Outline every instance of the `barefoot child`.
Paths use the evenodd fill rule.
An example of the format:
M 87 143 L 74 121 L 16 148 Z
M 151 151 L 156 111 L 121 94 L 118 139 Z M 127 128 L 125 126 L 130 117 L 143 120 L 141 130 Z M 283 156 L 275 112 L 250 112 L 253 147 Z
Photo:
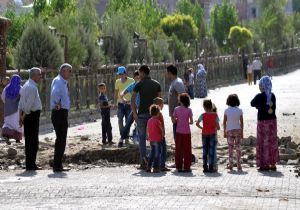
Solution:
M 98 86 L 98 92 L 99 96 L 98 101 L 98 106 L 101 110 L 102 122 L 101 121 L 102 133 L 102 144 L 105 145 L 107 144 L 107 140 L 108 140 L 108 144 L 111 145 L 115 143 L 113 142 L 112 141 L 112 128 L 110 118 L 110 110 L 112 106 L 112 105 L 109 104 L 108 99 L 106 95 L 106 87 L 105 83 L 100 83 Z
M 193 124 L 193 117 L 192 110 L 189 108 L 190 104 L 190 99 L 188 94 L 184 93 L 183 93 L 179 95 L 179 98 L 180 106 L 176 107 L 173 114 L 173 118 L 172 119 L 173 123 L 177 123 L 176 131 L 175 146 L 176 147 L 175 152 L 175 161 L 176 169 L 180 172 L 191 172 L 192 153 L 191 144 L 191 135 L 190 124 Z
M 233 150 L 235 149 L 236 151 L 237 167 L 239 171 L 242 170 L 241 163 L 240 158 L 241 160 L 241 153 L 240 146 L 241 140 L 243 137 L 243 114 L 242 110 L 237 107 L 241 104 L 240 103 L 238 96 L 235 94 L 230 94 L 227 99 L 227 103 L 226 103 L 229 107 L 225 110 L 224 117 L 223 126 L 224 124 L 224 137 L 227 138 L 229 153 L 229 164 L 226 169 L 232 170 L 233 168 Z
M 218 113 L 213 112 L 213 105 L 211 101 L 212 100 L 204 100 L 203 103 L 203 107 L 205 111 L 205 113 L 201 114 L 196 124 L 198 128 L 202 129 L 202 133 L 203 155 L 203 171 L 204 173 L 208 172 L 212 173 L 215 172 L 214 167 L 214 166 L 216 155 L 215 156 L 216 150 L 216 136 L 217 132 L 220 128 L 219 123 L 219 118 L 217 114 Z M 203 120 L 203 126 L 200 126 L 200 122 L 202 122 Z
M 164 118 L 161 112 L 160 111 L 159 118 L 160 122 L 161 122 L 163 130 L 163 136 L 161 144 L 160 159 L 160 170 L 163 171 L 169 171 L 171 170 L 167 168 L 165 163 L 166 161 L 166 154 L 167 156 L 166 146 L 165 131 Z M 160 110 L 162 110 L 164 105 L 164 102 L 162 98 L 158 97 L 156 97 L 153 102 L 160 107 Z
M 163 128 L 161 123 L 159 119 L 160 109 L 161 108 L 157 105 L 152 105 L 150 108 L 150 113 L 151 117 L 148 121 L 147 124 L 147 128 L 148 140 L 150 141 L 151 151 L 150 155 L 148 159 L 148 165 L 147 172 L 151 172 L 152 165 L 153 163 L 153 173 L 158 173 L 160 172 L 159 165 L 160 159 L 161 143 L 163 136 Z

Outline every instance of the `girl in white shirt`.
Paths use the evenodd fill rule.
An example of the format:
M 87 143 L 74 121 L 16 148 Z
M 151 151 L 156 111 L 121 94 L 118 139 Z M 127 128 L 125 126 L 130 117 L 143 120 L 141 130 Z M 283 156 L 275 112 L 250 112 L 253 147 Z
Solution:
M 232 170 L 233 168 L 233 154 L 235 148 L 236 152 L 237 167 L 240 172 L 242 170 L 241 163 L 240 158 L 241 160 L 241 151 L 240 146 L 241 140 L 243 137 L 243 114 L 242 110 L 237 107 L 241 104 L 240 103 L 238 96 L 235 94 L 230 94 L 227 99 L 227 103 L 226 103 L 229 107 L 225 110 L 224 117 L 223 126 L 224 124 L 224 137 L 227 138 L 229 153 L 229 163 L 227 167 L 227 169 Z

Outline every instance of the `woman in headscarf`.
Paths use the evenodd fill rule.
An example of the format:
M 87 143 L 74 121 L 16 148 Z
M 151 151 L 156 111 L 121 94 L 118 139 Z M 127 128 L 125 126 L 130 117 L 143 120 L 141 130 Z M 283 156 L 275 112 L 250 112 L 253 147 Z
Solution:
M 2 93 L 1 97 L 4 104 L 4 124 L 2 128 L 2 135 L 6 140 L 7 143 L 10 144 L 9 140 L 10 138 L 15 139 L 18 144 L 22 138 L 23 129 L 19 124 L 19 112 L 18 108 L 20 97 L 21 84 L 21 80 L 20 76 L 16 75 L 13 75 L 11 79 L 9 84 L 5 87 Z
M 272 83 L 270 77 L 265 76 L 260 79 L 259 86 L 261 93 L 256 95 L 251 102 L 251 106 L 256 108 L 258 111 L 257 134 L 256 149 L 256 163 L 259 168 L 258 170 L 262 171 L 269 170 L 276 170 L 276 164 L 279 160 L 279 156 L 277 136 L 277 120 L 275 110 L 276 112 L 276 98 L 272 91 Z
M 197 69 L 196 79 L 195 84 L 195 97 L 198 98 L 205 98 L 207 96 L 207 92 L 206 77 L 207 73 L 203 65 L 202 64 L 198 64 Z

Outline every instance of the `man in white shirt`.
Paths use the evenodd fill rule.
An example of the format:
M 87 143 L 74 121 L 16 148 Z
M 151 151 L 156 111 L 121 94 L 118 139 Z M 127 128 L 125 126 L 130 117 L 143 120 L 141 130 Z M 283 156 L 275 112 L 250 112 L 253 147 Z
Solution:
M 259 57 L 256 57 L 253 61 L 252 65 L 253 73 L 254 85 L 256 85 L 256 82 L 258 76 L 259 81 L 261 77 L 261 73 L 262 63 Z
M 42 110 L 42 106 L 37 86 L 41 79 L 41 69 L 34 67 L 29 70 L 29 79 L 24 85 L 20 93 L 20 100 L 19 104 L 20 116 L 20 126 L 24 124 L 25 147 L 26 165 L 26 170 L 41 170 L 41 168 L 36 165 L 36 158 L 38 149 L 39 141 L 39 127 L 40 111 Z

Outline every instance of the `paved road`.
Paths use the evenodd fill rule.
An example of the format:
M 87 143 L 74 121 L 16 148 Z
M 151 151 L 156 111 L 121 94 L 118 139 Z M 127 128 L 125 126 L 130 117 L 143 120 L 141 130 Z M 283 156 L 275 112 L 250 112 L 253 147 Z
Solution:
M 50 171 L 40 171 L 36 174 L 19 171 L 0 174 L 0 209 L 31 209 L 35 208 L 44 209 L 289 209 L 300 209 L 300 179 L 296 178 L 289 168 L 280 167 L 278 172 L 259 173 L 253 168 L 249 169 L 245 169 L 243 173 L 228 173 L 227 170 L 221 169 L 219 174 L 205 175 L 200 171 L 198 166 L 189 174 L 179 174 L 174 171 L 166 173 L 154 174 L 142 173 L 133 167 L 130 166 L 118 168 L 102 168 L 78 172 L 72 171 L 65 174 L 54 174 Z

